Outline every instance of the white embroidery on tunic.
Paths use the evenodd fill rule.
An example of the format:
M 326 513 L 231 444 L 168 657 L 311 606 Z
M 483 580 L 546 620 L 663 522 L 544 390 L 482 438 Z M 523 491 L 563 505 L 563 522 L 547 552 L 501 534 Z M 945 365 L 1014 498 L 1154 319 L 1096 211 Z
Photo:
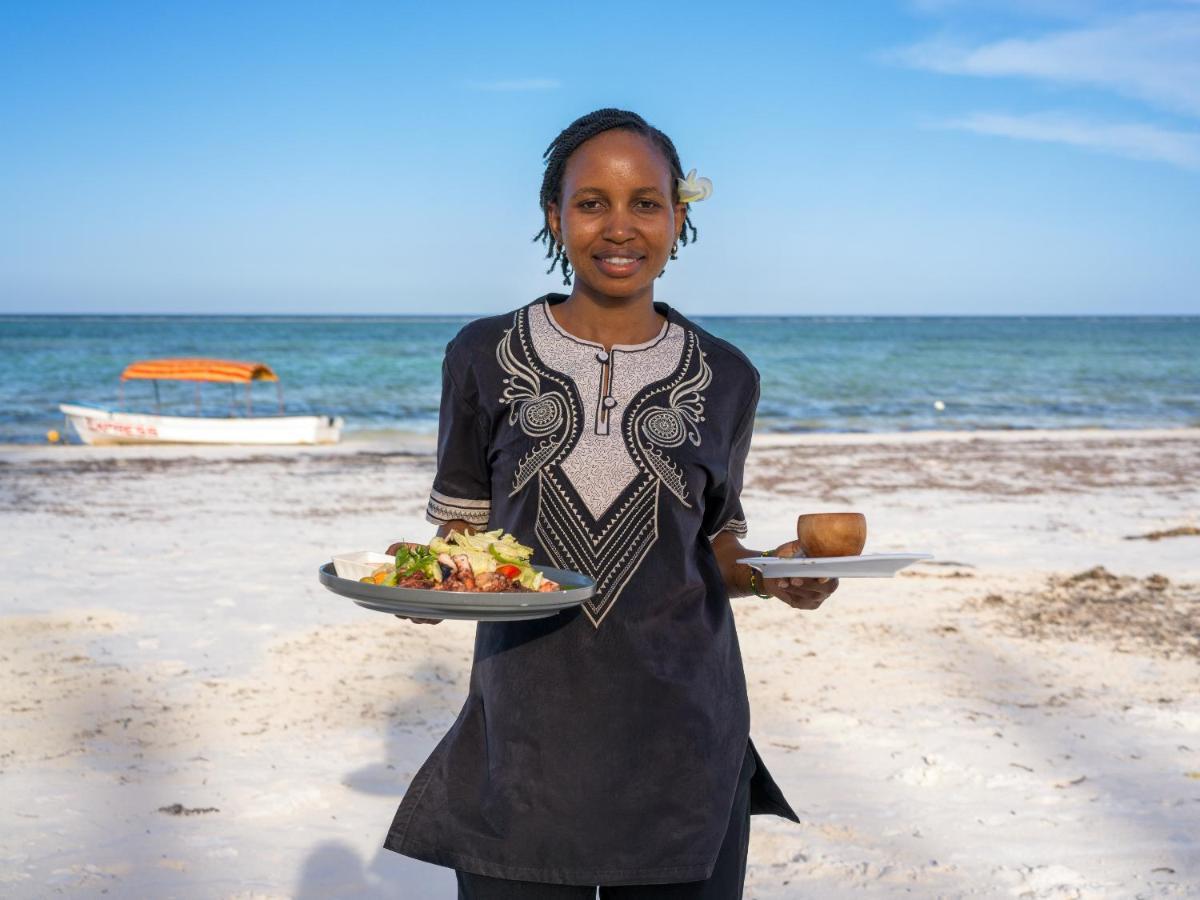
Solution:
M 490 509 L 491 504 L 489 499 L 469 499 L 452 497 L 435 490 L 431 490 L 431 497 L 442 504 L 464 508 L 478 509 L 485 510 Z
M 506 331 L 496 350 L 497 361 L 509 377 L 503 379 L 504 387 L 499 403 L 509 405 L 509 425 L 519 425 L 524 433 L 538 442 L 517 465 L 511 496 L 516 493 L 545 465 L 555 458 L 569 434 L 573 432 L 578 415 L 576 404 L 563 380 L 533 367 L 525 318 L 521 310 L 515 315 L 513 328 Z M 542 378 L 557 382 L 561 390 L 542 390 Z
M 665 406 L 653 406 L 644 408 L 633 417 L 632 433 L 644 460 L 685 506 L 689 507 L 682 469 L 662 450 L 679 447 L 686 439 L 696 446 L 700 445 L 699 423 L 704 421 L 703 415 L 705 398 L 701 393 L 711 382 L 711 371 L 702 352 L 697 352 L 695 335 L 690 333 L 680 377 L 690 369 L 690 356 L 695 354 L 699 363 L 694 373 L 672 387 Z
M 699 447 L 704 408 L 703 391 L 711 381 L 711 372 L 698 347 L 697 335 L 671 322 L 654 341 L 630 347 L 614 346 L 608 354 L 601 345 L 580 341 L 560 330 L 545 305 L 519 311 L 497 348 L 496 358 L 507 375 L 499 402 L 509 405 L 509 423 L 538 441 L 516 466 L 512 494 L 516 494 L 538 474 L 537 538 L 555 566 L 586 573 L 596 580 L 596 594 L 582 607 L 594 626 L 598 627 L 658 537 L 660 485 L 689 507 L 683 470 L 668 454 L 687 440 Z M 612 422 L 625 423 L 623 428 L 597 428 L 599 414 L 605 407 Z M 665 395 L 666 403 L 646 407 L 646 401 Z M 608 405 L 588 402 L 599 395 L 612 398 Z M 609 381 L 607 395 L 602 391 L 605 365 Z M 662 382 L 647 394 L 648 386 Z
M 717 536 L 723 532 L 728 531 L 740 537 L 745 537 L 748 532 L 748 526 L 746 520 L 740 517 L 731 518 L 715 532 L 707 537 L 712 542 Z
M 461 520 L 476 526 L 486 526 L 490 517 L 490 502 L 452 498 L 432 490 L 426 508 L 426 520 L 434 524 L 445 524 L 453 520 Z

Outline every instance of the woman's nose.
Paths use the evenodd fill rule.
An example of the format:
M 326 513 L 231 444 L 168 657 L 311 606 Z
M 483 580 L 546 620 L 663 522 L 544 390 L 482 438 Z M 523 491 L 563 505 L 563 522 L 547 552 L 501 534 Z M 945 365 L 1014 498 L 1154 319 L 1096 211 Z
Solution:
M 625 240 L 633 236 L 634 226 L 631 209 L 622 205 L 614 205 L 605 223 L 604 237 L 610 240 L 617 241 Z

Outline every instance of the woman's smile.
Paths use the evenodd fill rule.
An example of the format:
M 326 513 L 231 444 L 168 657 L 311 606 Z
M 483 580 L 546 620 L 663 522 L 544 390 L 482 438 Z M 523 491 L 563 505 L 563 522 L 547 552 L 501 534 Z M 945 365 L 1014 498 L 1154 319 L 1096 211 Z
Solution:
M 593 258 L 601 272 L 610 277 L 619 278 L 625 278 L 635 274 L 641 269 L 645 256 L 628 251 L 618 251 L 614 250 L 606 253 L 595 254 Z

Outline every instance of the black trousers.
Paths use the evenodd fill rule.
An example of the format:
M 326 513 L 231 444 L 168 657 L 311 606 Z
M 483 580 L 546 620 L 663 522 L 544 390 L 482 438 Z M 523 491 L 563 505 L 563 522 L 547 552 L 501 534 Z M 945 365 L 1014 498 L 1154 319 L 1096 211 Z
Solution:
M 750 829 L 750 782 L 755 770 L 752 754 L 747 751 L 732 809 L 730 820 L 711 877 L 703 881 L 647 885 L 598 886 L 600 900 L 741 900 L 744 885 Z M 458 900 L 594 900 L 598 887 L 539 883 L 487 877 L 457 870 Z

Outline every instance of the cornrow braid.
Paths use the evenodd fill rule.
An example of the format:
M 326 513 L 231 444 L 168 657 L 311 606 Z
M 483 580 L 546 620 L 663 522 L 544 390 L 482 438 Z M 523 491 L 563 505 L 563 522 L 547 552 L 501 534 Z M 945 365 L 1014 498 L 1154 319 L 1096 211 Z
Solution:
M 571 284 L 571 270 L 564 246 L 556 241 L 550 228 L 548 208 L 551 203 L 560 204 L 561 186 L 567 160 L 578 147 L 591 138 L 603 132 L 614 129 L 626 129 L 642 135 L 652 141 L 665 155 L 672 170 L 672 193 L 674 202 L 678 203 L 678 185 L 675 179 L 684 175 L 676 148 L 669 137 L 633 112 L 612 108 L 604 108 L 585 115 L 575 120 L 554 139 L 543 154 L 545 170 L 539 198 L 539 202 L 543 215 L 543 228 L 534 236 L 533 241 L 545 243 L 547 247 L 545 258 L 552 260 L 547 275 L 557 268 L 561 269 L 565 285 Z M 697 241 L 697 232 L 687 211 L 678 241 L 686 246 L 690 237 L 692 242 Z M 677 259 L 673 249 L 670 258 Z

